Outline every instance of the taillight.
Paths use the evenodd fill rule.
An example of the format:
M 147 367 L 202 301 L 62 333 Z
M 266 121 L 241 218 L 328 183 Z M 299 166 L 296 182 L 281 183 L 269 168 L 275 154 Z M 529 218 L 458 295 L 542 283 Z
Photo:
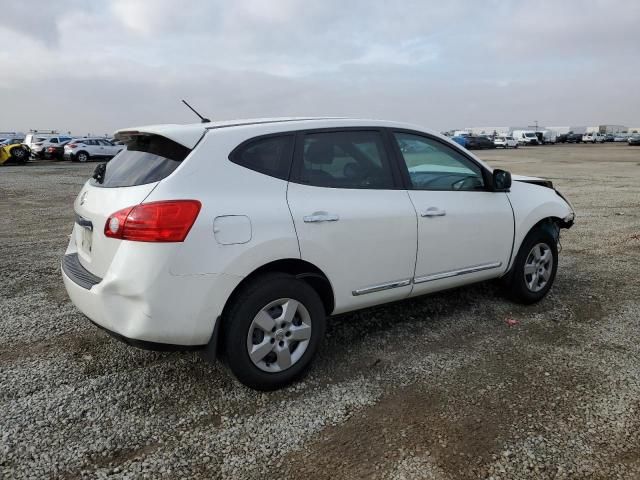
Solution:
M 196 219 L 201 207 L 201 202 L 194 200 L 176 200 L 172 201 L 163 201 L 146 203 L 120 210 L 111 215 L 107 220 L 104 229 L 105 236 L 119 239 L 146 242 L 181 242 L 185 239 Z
M 66 147 L 73 148 L 77 147 L 77 144 L 70 144 L 66 145 Z

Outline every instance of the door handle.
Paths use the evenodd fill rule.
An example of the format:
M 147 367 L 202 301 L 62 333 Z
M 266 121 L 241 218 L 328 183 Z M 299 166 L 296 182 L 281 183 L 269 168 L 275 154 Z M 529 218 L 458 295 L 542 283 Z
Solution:
M 446 211 L 442 209 L 440 209 L 436 207 L 430 207 L 420 213 L 422 217 L 427 217 L 444 216 L 446 215 Z
M 302 220 L 306 223 L 323 222 L 331 222 L 340 220 L 338 214 L 332 214 L 325 212 L 314 212 L 312 215 L 304 216 Z

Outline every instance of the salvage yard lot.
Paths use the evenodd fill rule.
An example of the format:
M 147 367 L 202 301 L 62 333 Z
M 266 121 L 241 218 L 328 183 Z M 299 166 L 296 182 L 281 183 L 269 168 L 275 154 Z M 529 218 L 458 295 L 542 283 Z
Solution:
M 151 478 L 357 478 L 406 479 L 517 478 L 638 478 L 640 474 L 640 164 L 640 148 L 612 144 L 551 146 L 479 152 L 492 165 L 515 173 L 550 178 L 578 210 L 575 227 L 562 233 L 560 263 L 555 286 L 541 303 L 527 307 L 508 302 L 492 282 L 333 318 L 317 362 L 305 381 L 281 391 L 260 394 L 233 382 L 222 366 L 210 367 L 194 353 L 155 353 L 138 350 L 117 342 L 89 323 L 67 300 L 58 267 L 73 223 L 72 201 L 95 165 L 37 162 L 0 169 L 0 478 L 146 477 Z

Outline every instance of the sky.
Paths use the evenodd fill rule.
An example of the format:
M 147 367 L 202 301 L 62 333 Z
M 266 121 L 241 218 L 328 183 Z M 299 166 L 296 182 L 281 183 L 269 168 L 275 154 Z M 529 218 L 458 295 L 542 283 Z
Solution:
M 214 120 L 280 116 L 342 116 L 405 121 L 438 130 L 476 126 L 578 125 L 618 124 L 640 126 L 640 0 L 437 0 L 396 1 L 360 0 L 55 0 L 0 0 L 0 131 L 51 129 L 79 134 L 105 134 L 124 127 L 162 123 L 190 123 L 198 119 L 179 102 L 183 98 Z

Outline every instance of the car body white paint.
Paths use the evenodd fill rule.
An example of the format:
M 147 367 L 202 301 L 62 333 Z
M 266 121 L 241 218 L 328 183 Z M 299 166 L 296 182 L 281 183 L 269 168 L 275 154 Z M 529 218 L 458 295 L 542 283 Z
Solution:
M 409 129 L 441 140 L 491 172 L 490 167 L 446 137 L 420 127 L 395 122 L 328 118 L 324 119 L 269 119 L 172 126 L 138 127 L 119 131 L 118 136 L 145 133 L 164 136 L 193 150 L 171 175 L 156 183 L 124 188 L 102 188 L 86 183 L 73 205 L 76 214 L 94 223 L 90 251 L 83 246 L 87 230 L 75 224 L 66 254 L 77 254 L 80 263 L 85 270 L 103 280 L 88 289 L 77 284 L 63 271 L 64 283 L 74 304 L 97 325 L 130 339 L 187 346 L 207 345 L 226 303 L 241 281 L 263 266 L 279 260 L 305 260 L 325 274 L 334 293 L 334 314 L 501 276 L 507 272 L 524 237 L 537 222 L 550 217 L 563 219 L 573 214 L 573 209 L 553 189 L 522 182 L 536 179 L 515 176 L 510 192 L 383 190 L 324 188 L 289 182 L 250 170 L 228 160 L 229 154 L 243 141 L 267 134 L 326 128 L 372 127 Z M 150 202 L 177 199 L 198 199 L 203 206 L 184 243 L 145 243 L 107 238 L 102 231 L 109 215 L 122 208 Z M 333 215 L 340 221 L 305 223 L 306 215 Z M 446 216 L 421 216 L 430 208 L 446 210 Z M 447 275 L 460 269 L 464 275 Z

